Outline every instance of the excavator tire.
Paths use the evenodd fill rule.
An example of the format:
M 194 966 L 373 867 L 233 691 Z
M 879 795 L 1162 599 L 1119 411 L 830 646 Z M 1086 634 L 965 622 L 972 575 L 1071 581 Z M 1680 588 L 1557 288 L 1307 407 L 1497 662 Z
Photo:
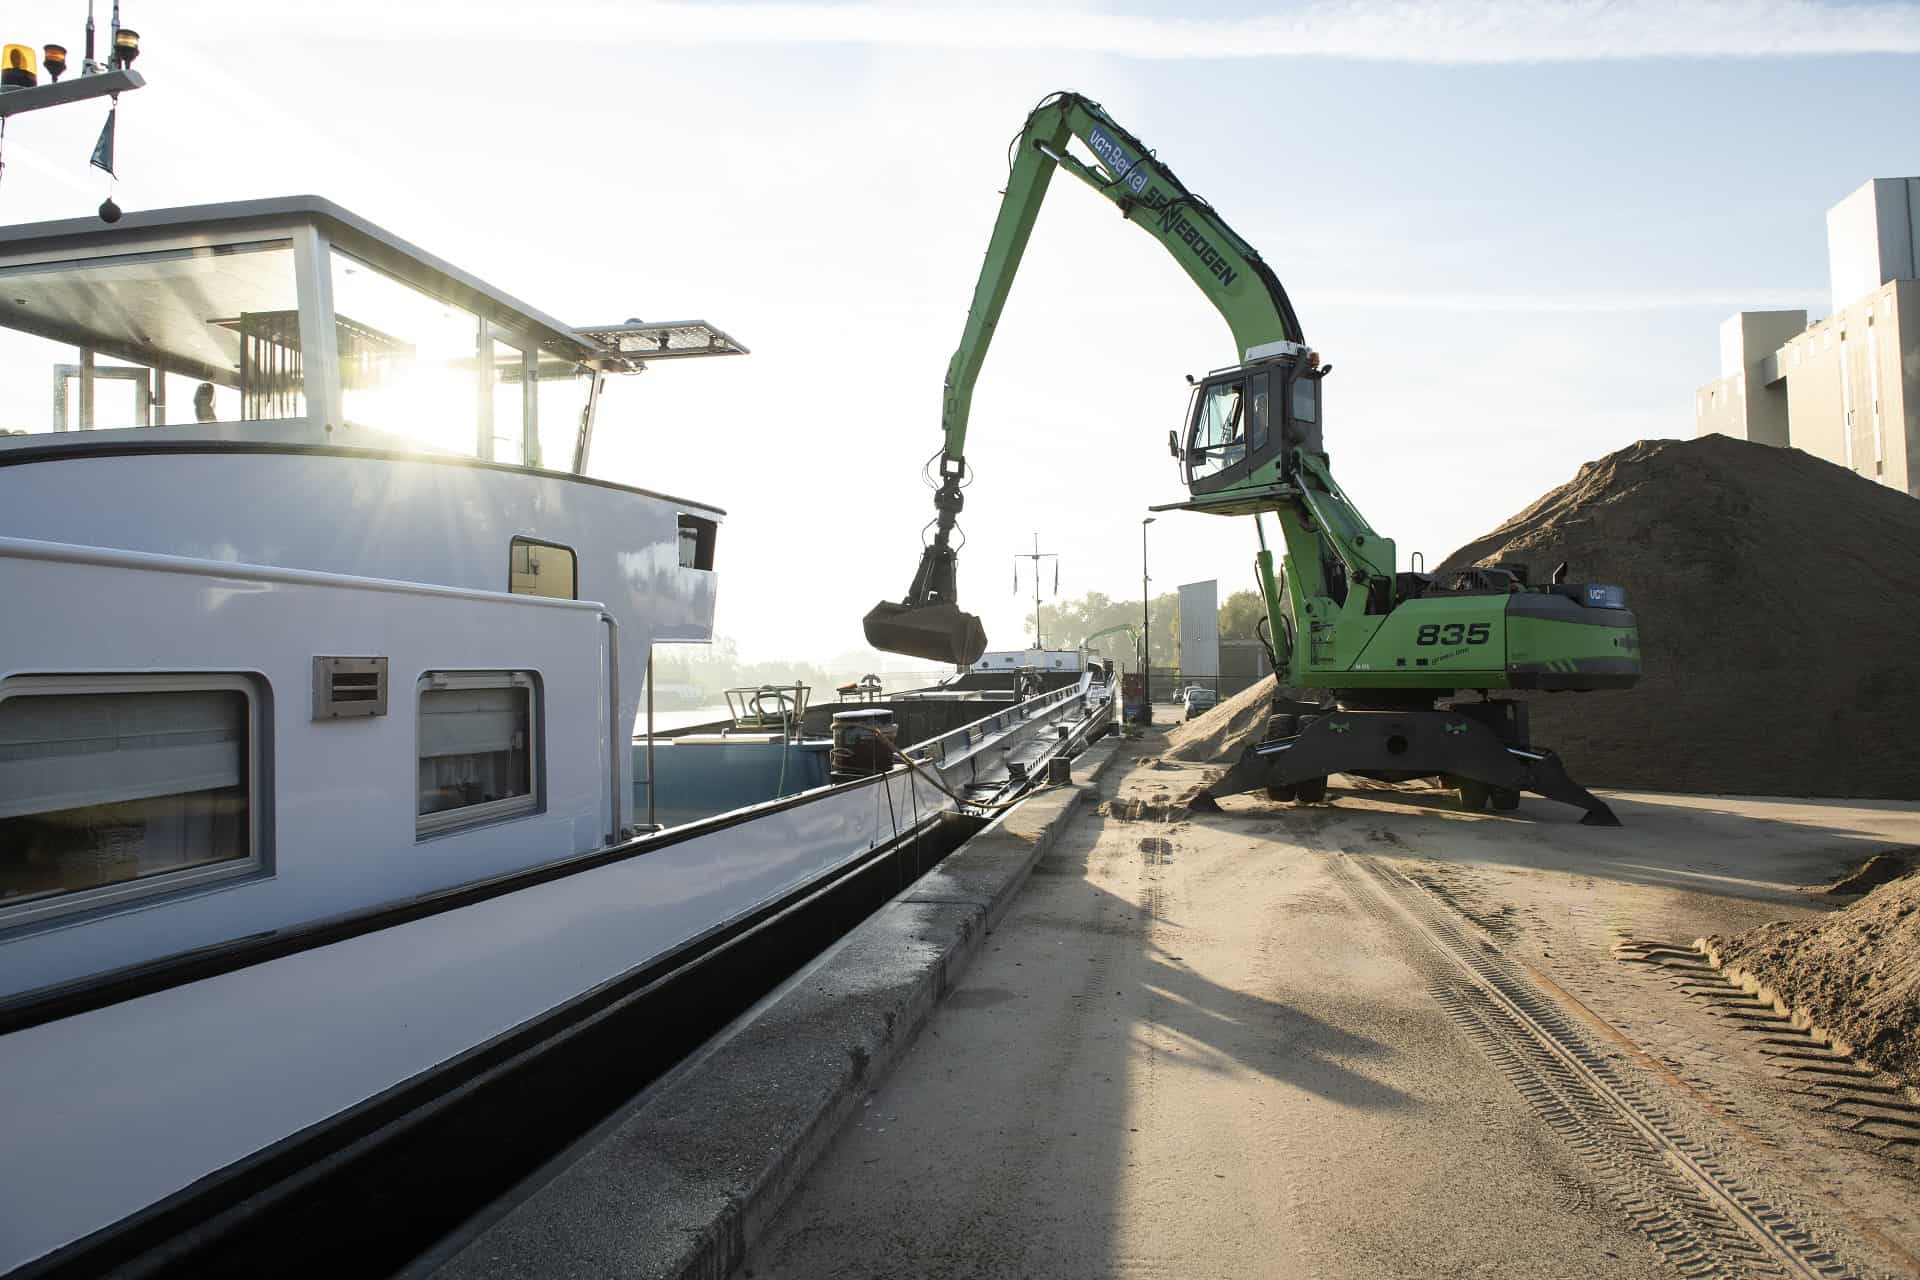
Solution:
M 1293 787 L 1294 799 L 1303 804 L 1318 804 L 1326 801 L 1327 779 L 1325 775 L 1296 782 Z
M 1494 787 L 1489 790 L 1490 805 L 1494 811 L 1507 812 L 1517 809 L 1520 801 L 1520 792 L 1511 788 Z
M 1487 808 L 1492 790 L 1487 783 L 1471 778 L 1461 777 L 1454 779 L 1457 790 L 1460 810 L 1468 812 L 1478 812 Z

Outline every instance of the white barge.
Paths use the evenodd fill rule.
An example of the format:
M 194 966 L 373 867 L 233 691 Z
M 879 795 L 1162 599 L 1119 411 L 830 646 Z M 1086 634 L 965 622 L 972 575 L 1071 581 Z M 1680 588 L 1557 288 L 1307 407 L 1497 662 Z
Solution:
M 989 690 L 898 704 L 917 763 L 833 781 L 824 707 L 645 742 L 634 737 L 652 645 L 712 638 L 720 508 L 584 475 L 605 379 L 664 360 L 745 352 L 705 322 L 570 328 L 320 198 L 300 197 L 0 229 L 0 826 L 0 1274 L 88 1273 L 124 1263 L 369 1132 L 377 1119 L 498 1057 L 501 1046 L 760 919 L 830 877 L 1009 787 L 1104 724 L 1086 676 L 1024 701 Z

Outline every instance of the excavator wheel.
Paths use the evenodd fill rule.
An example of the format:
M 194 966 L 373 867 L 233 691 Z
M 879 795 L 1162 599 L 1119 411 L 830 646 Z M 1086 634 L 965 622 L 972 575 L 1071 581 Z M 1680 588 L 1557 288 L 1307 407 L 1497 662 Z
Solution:
M 1303 804 L 1317 804 L 1325 802 L 1327 789 L 1327 778 L 1323 775 L 1318 777 L 1302 780 L 1293 785 L 1294 799 Z
M 1460 809 L 1466 812 L 1476 812 L 1484 810 L 1488 806 L 1491 790 L 1487 783 L 1472 778 L 1460 777 L 1455 779 Z
M 1297 719 L 1295 715 L 1281 713 L 1269 716 L 1265 738 L 1290 737 L 1298 731 Z M 1268 782 L 1265 788 L 1268 799 L 1278 802 L 1290 802 L 1296 799 L 1297 789 L 1295 785 Z
M 1517 809 L 1520 801 L 1520 792 L 1511 788 L 1493 787 L 1489 789 L 1490 806 L 1494 811 L 1507 812 Z

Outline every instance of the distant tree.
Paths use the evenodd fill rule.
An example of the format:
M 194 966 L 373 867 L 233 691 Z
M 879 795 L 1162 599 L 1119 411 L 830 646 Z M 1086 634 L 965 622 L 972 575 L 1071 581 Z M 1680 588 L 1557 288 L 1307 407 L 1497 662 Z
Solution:
M 1252 590 L 1234 591 L 1219 608 L 1218 619 L 1219 636 L 1223 640 L 1245 640 L 1257 638 L 1256 625 L 1265 615 L 1265 607 L 1260 593 Z
M 1089 592 L 1085 596 L 1040 605 L 1041 635 L 1048 648 L 1076 648 L 1083 644 L 1087 637 L 1124 622 L 1138 627 L 1142 618 L 1140 600 L 1115 600 L 1099 592 Z M 1158 667 L 1176 665 L 1178 652 L 1178 597 L 1171 592 L 1152 599 L 1151 662 Z M 1109 638 L 1101 644 L 1110 654 L 1124 651 L 1126 643 Z M 1026 615 L 1027 634 L 1022 643 L 1030 642 L 1033 629 L 1033 614 Z

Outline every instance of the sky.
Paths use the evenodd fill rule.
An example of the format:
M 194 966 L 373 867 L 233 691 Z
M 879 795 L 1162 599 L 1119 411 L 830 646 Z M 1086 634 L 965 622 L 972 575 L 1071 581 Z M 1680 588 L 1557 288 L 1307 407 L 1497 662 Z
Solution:
M 1604 454 L 1641 438 L 1691 436 L 1693 389 L 1717 375 L 1717 325 L 1739 308 L 1828 307 L 1824 211 L 1870 177 L 1920 173 L 1920 5 L 1766 0 L 1743 3 L 1437 3 L 781 4 L 124 0 L 122 22 L 141 30 L 146 87 L 122 103 L 115 198 L 128 210 L 313 191 L 571 323 L 706 318 L 752 349 L 749 357 L 668 364 L 613 384 L 596 436 L 592 474 L 722 506 L 718 625 L 748 659 L 824 659 L 860 645 L 860 616 L 908 587 L 932 505 L 919 469 L 939 445 L 941 388 L 995 215 L 1011 137 L 1043 94 L 1073 88 L 1102 103 L 1261 251 L 1289 291 L 1309 341 L 1330 362 L 1324 431 L 1336 477 L 1379 532 L 1433 564 Z M 1079 183 L 1053 184 L 974 396 L 960 602 L 983 616 L 995 648 L 1025 642 L 1031 580 L 1013 592 L 1014 557 L 1034 544 L 1060 555 L 1059 593 L 1138 598 L 1145 508 L 1186 496 L 1164 442 L 1186 409 L 1185 376 L 1235 362 L 1227 328 L 1165 252 Z M 89 214 L 107 186 L 85 163 L 104 110 L 83 106 L 19 117 L 7 130 L 0 223 Z M 1250 521 L 1166 512 L 1147 531 L 1154 592 L 1213 577 L 1222 594 L 1253 586 Z M 80 48 L 83 0 L 10 0 L 0 37 Z

